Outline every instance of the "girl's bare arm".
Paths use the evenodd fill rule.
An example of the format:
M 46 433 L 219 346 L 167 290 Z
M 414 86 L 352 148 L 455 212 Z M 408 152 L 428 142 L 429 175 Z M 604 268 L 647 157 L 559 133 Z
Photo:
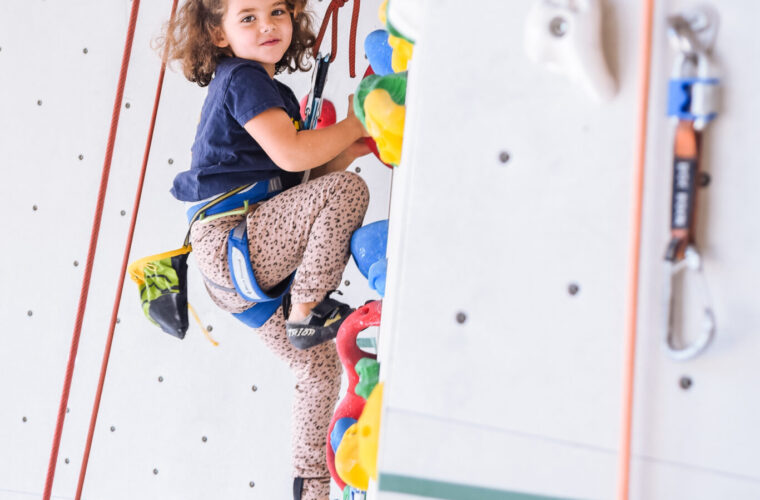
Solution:
M 324 165 L 336 158 L 356 141 L 366 135 L 364 128 L 349 105 L 348 117 L 334 125 L 320 129 L 296 131 L 292 121 L 285 111 L 279 108 L 272 108 L 259 114 L 245 124 L 245 129 L 256 140 L 271 159 L 282 169 L 291 172 L 300 172 Z

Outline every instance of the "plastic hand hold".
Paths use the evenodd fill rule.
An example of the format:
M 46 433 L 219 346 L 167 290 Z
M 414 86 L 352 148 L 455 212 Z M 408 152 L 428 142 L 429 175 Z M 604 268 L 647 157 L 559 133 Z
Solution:
M 377 159 L 387 167 L 392 169 L 393 165 L 382 161 L 379 150 L 376 143 L 372 137 L 367 136 L 369 137 L 365 137 L 365 142 Z
M 316 129 L 320 129 L 335 124 L 337 120 L 336 110 L 332 102 L 326 99 L 322 99 L 322 107 L 320 116 L 317 121 Z M 305 113 L 308 96 L 307 94 L 300 102 L 300 112 L 303 121 L 306 118 Z
M 393 50 L 389 43 L 389 35 L 387 31 L 381 29 L 372 32 L 366 37 L 364 46 L 366 54 L 374 73 L 378 75 L 386 75 L 394 72 L 391 62 L 393 54 Z
M 382 297 L 384 297 L 388 262 L 387 257 L 374 263 L 370 268 L 368 275 L 368 282 L 370 287 L 374 290 Z
M 345 483 L 355 488 L 363 490 L 368 490 L 369 475 L 363 468 L 359 459 L 359 435 L 357 423 L 347 429 L 339 446 L 335 454 L 335 468 L 337 473 Z
M 391 0 L 384 2 L 381 6 L 379 16 L 382 23 L 385 24 L 391 34 L 396 37 L 401 38 L 413 44 L 419 39 L 420 32 L 425 19 L 424 0 Z
M 382 161 L 396 165 L 400 162 L 405 116 L 405 105 L 407 73 L 395 73 L 386 76 L 372 75 L 368 76 L 362 80 L 354 96 L 354 108 L 356 115 L 376 142 Z
M 388 43 L 392 50 L 392 54 L 391 65 L 394 72 L 402 72 L 408 70 L 408 64 L 413 54 L 413 49 L 414 47 L 412 43 L 402 38 L 391 35 L 388 38 Z
M 359 361 L 355 367 L 355 371 L 359 374 L 360 380 L 355 389 L 355 393 L 363 398 L 367 399 L 377 384 L 379 379 L 380 364 L 375 359 L 369 358 L 364 358 Z
M 359 451 L 359 456 L 361 467 L 372 479 L 377 480 L 377 456 L 380 426 L 381 422 L 381 413 L 383 394 L 383 383 L 379 383 L 372 392 L 369 397 L 357 424 L 358 429 Z
M 335 424 L 330 435 L 330 443 L 332 448 L 335 453 L 347 429 L 357 422 L 357 420 L 353 418 L 345 417 L 338 420 Z
M 351 238 L 350 245 L 351 252 L 359 270 L 363 276 L 367 277 L 371 266 L 376 262 L 385 258 L 387 249 L 388 229 L 388 218 L 365 225 L 355 230 Z
M 396 104 L 392 99 L 389 93 L 383 89 L 375 89 L 366 96 L 365 103 L 366 129 L 376 142 L 382 161 L 396 165 L 400 163 L 401 152 L 403 141 L 403 130 L 405 119 L 405 106 Z
M 332 478 L 342 490 L 347 485 L 336 471 L 336 452 L 332 448 L 330 437 L 337 422 L 345 417 L 358 419 L 364 407 L 366 401 L 355 393 L 355 388 L 359 381 L 359 377 L 354 368 L 360 359 L 367 357 L 376 358 L 376 356 L 367 354 L 358 347 L 356 340 L 360 332 L 372 326 L 379 326 L 380 322 L 382 305 L 381 301 L 375 301 L 360 307 L 345 319 L 340 328 L 336 340 L 336 345 L 339 357 L 348 377 L 348 387 L 345 397 L 341 400 L 334 414 L 329 427 L 326 439 L 326 460 Z M 345 433 L 342 442 L 347 438 Z
M 610 100 L 616 93 L 616 84 L 606 64 L 602 48 L 602 36 L 601 32 L 602 18 L 601 0 L 536 0 L 527 20 L 525 35 L 525 47 L 529 57 L 535 62 L 543 65 L 549 69 L 563 74 L 579 85 L 598 101 Z

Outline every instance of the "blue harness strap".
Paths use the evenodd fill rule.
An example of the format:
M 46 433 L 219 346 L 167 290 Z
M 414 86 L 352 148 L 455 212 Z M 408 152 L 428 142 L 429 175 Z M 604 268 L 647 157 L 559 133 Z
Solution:
M 288 292 L 295 276 L 295 272 L 266 293 L 257 283 L 251 264 L 247 231 L 247 218 L 244 217 L 242 221 L 228 233 L 228 263 L 233 284 L 238 294 L 246 300 L 253 303 L 252 307 L 240 313 L 232 313 L 237 319 L 254 328 L 262 326 L 274 313 L 282 302 L 282 297 Z M 267 181 L 261 181 L 246 187 L 238 188 L 237 192 L 226 193 L 209 202 L 196 204 L 187 211 L 188 220 L 192 223 L 196 220 L 234 210 L 246 204 L 253 204 L 270 198 L 282 191 L 282 182 L 278 176 Z M 215 288 L 230 291 L 234 290 L 216 284 L 204 276 L 205 281 Z
M 256 303 L 274 301 L 280 302 L 281 298 L 289 289 L 295 275 L 295 272 L 277 285 L 268 293 L 261 289 L 255 278 L 252 267 L 248 245 L 247 228 L 247 220 L 243 219 L 237 226 L 230 231 L 228 238 L 228 262 L 233 283 L 239 295 L 251 302 Z

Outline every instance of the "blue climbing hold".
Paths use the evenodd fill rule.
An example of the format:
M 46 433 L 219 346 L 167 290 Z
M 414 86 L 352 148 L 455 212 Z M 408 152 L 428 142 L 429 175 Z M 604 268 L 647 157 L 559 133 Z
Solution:
M 372 265 L 386 257 L 388 230 L 388 219 L 366 225 L 356 230 L 352 236 L 350 245 L 352 254 L 359 270 L 366 279 Z
M 330 435 L 330 442 L 333 452 L 337 452 L 337 449 L 347 429 L 357 422 L 357 420 L 349 417 L 345 417 L 336 421 L 336 422 Z
M 393 50 L 388 42 L 388 32 L 381 29 L 370 33 L 365 40 L 365 51 L 371 67 L 374 73 L 381 76 L 394 73 L 392 66 L 392 54 Z

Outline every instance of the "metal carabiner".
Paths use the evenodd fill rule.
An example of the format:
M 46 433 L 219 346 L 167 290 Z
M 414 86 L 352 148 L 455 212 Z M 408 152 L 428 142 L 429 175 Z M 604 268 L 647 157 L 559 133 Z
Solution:
M 702 266 L 702 258 L 694 245 L 688 245 L 685 250 L 685 255 L 683 259 L 677 260 L 666 259 L 665 308 L 665 349 L 669 356 L 675 360 L 682 361 L 694 358 L 708 347 L 714 338 L 716 329 L 715 316 L 711 305 L 707 283 Z M 703 313 L 702 332 L 694 342 L 688 345 L 676 341 L 677 336 L 675 330 L 673 312 L 675 302 L 673 292 L 673 284 L 680 275 L 690 272 L 697 274 L 703 298 L 702 307 Z

